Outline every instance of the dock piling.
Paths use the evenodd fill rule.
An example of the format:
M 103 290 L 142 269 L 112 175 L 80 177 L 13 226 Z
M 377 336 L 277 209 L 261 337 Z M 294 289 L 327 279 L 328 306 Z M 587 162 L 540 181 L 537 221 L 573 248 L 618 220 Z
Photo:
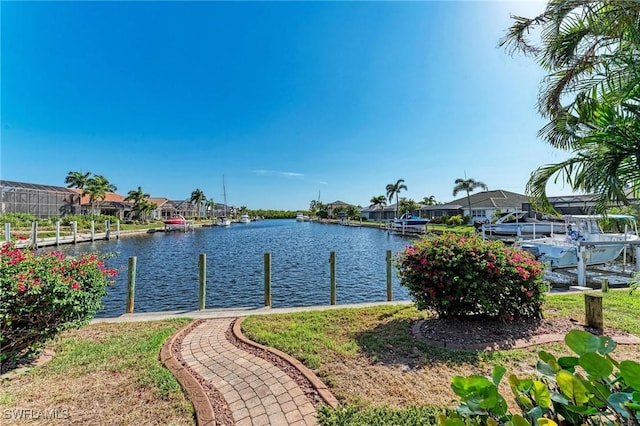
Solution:
M 136 255 L 128 258 L 128 285 L 127 300 L 126 313 L 133 313 L 134 311 L 135 292 L 136 270 L 137 259 Z
M 391 250 L 387 250 L 386 253 L 386 272 L 387 294 L 387 301 L 391 301 L 393 300 L 392 291 L 392 254 Z
M 330 274 L 331 286 L 330 305 L 336 305 L 336 255 L 335 251 L 330 251 L 330 257 L 329 261 L 330 265 Z
M 206 254 L 202 253 L 199 256 L 199 310 L 204 310 L 206 303 Z
M 265 252 L 264 255 L 264 306 L 269 308 L 272 306 L 271 283 L 271 252 Z
M 5 240 L 7 243 L 11 241 L 11 236 L 10 232 L 11 224 L 8 222 L 6 222 L 5 225 Z

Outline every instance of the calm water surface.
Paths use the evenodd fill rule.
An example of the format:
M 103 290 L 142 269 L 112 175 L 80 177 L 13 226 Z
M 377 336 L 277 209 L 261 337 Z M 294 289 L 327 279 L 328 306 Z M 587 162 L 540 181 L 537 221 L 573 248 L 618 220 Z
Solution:
M 290 220 L 264 220 L 245 224 L 235 224 L 227 228 L 199 228 L 189 232 L 154 233 L 122 238 L 116 241 L 99 241 L 71 246 L 60 246 L 60 250 L 68 254 L 76 254 L 93 251 L 116 252 L 117 256 L 106 261 L 109 266 L 121 271 L 103 301 L 105 308 L 95 316 L 102 317 L 118 316 L 125 312 L 127 285 L 127 263 L 130 256 L 137 256 L 135 312 L 152 312 L 170 310 L 193 310 L 198 308 L 198 259 L 200 253 L 206 253 L 207 269 L 207 308 L 259 307 L 264 305 L 264 252 L 270 252 L 272 259 L 272 307 L 326 305 L 330 303 L 330 279 L 329 258 L 331 250 L 336 252 L 337 304 L 386 301 L 386 250 L 391 250 L 395 254 L 411 243 L 410 239 L 376 229 L 328 225 Z M 393 277 L 393 300 L 409 300 L 408 292 L 400 286 L 394 268 Z

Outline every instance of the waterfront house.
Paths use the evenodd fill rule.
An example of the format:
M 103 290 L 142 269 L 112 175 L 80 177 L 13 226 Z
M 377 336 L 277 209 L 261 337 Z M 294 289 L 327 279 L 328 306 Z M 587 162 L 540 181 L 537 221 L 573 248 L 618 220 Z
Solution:
M 423 206 L 421 209 L 421 216 L 432 219 L 436 217 L 450 217 L 456 215 L 467 216 L 471 218 L 471 222 L 480 222 L 491 221 L 497 213 L 502 214 L 515 211 L 522 211 L 524 204 L 529 202 L 525 195 L 503 190 L 493 190 L 470 194 L 471 211 L 469 211 L 469 206 L 466 195 L 463 197 L 442 205 L 432 206 Z
M 339 200 L 326 204 L 327 216 L 330 219 L 334 219 L 338 218 L 338 216 L 335 212 L 337 211 L 344 210 L 350 206 L 352 206 L 352 205 Z
M 94 200 L 92 202 L 89 195 L 81 196 L 82 191 L 80 189 L 72 188 L 71 190 L 80 195 L 80 211 L 77 213 L 84 214 L 91 214 L 112 216 L 122 220 L 130 216 L 132 207 L 132 203 L 125 201 L 125 196 L 111 192 L 105 193 L 104 199 Z

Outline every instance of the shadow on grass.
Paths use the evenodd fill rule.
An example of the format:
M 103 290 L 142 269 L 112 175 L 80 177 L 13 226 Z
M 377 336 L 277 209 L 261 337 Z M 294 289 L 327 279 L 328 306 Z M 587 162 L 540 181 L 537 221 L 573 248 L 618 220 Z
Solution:
M 374 361 L 389 366 L 398 366 L 402 368 L 411 369 L 440 364 L 474 364 L 504 358 L 504 350 L 509 350 L 518 339 L 531 337 L 539 326 L 539 320 L 531 320 L 508 325 L 501 323 L 478 319 L 469 321 L 455 320 L 442 320 L 435 318 L 424 318 L 422 329 L 436 339 L 440 339 L 440 345 L 431 345 L 414 337 L 412 330 L 416 321 L 414 318 L 402 318 L 386 319 L 394 317 L 394 312 L 381 315 L 382 322 L 374 327 L 357 333 L 355 339 L 362 351 Z M 482 341 L 482 336 L 487 336 L 486 342 L 492 342 L 497 339 L 503 341 L 504 345 L 500 351 L 489 351 L 481 349 L 475 349 L 471 342 Z M 461 346 L 465 346 L 465 335 L 470 344 L 464 349 L 443 348 L 443 342 L 459 342 Z

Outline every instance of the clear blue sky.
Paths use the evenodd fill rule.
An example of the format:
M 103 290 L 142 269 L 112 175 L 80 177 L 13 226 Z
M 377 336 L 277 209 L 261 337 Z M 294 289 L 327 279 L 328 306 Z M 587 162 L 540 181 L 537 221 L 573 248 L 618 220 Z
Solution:
M 494 188 L 522 193 L 531 172 L 539 166 L 566 158 L 536 137 L 544 123 L 535 110 L 538 87 L 544 74 L 531 59 L 510 56 L 496 45 L 509 26 L 511 13 L 532 16 L 544 8 L 544 3 L 531 1 L 359 2 L 1 2 L 1 179 L 63 186 L 68 171 L 90 172 L 106 176 L 122 195 L 140 186 L 153 196 L 185 200 L 197 188 L 221 203 L 225 175 L 228 204 L 252 208 L 303 210 L 320 194 L 321 202 L 341 201 L 367 206 L 372 196 L 385 194 L 385 186 L 403 177 L 409 190 L 400 194 L 418 201 L 430 195 L 443 202 L 451 201 L 454 179 L 467 176 Z M 549 189 L 552 196 L 571 192 L 561 185 Z

